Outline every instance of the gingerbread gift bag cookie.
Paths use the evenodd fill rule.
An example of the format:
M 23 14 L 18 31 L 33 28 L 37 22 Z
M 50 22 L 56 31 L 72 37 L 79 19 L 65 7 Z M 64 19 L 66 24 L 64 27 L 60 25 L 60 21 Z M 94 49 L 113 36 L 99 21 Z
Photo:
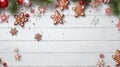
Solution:
M 115 60 L 116 64 L 114 65 L 119 66 L 120 66 L 120 50 L 116 50 L 115 54 L 113 55 L 112 56 L 113 59 Z

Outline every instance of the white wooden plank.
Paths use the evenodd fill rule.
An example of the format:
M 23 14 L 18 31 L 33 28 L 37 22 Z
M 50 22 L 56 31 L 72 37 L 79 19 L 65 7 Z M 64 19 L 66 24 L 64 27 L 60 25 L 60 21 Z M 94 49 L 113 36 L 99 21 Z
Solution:
M 103 16 L 105 17 L 101 16 L 96 16 L 96 21 L 98 19 L 99 20 L 97 25 L 91 24 L 93 21 L 92 21 L 95 16 L 89 16 L 76 18 L 72 16 L 65 16 L 64 20 L 64 24 L 62 26 L 61 24 L 55 25 L 53 24 L 53 20 L 49 17 L 51 16 L 45 16 L 41 17 L 37 16 L 32 16 L 31 18 L 30 16 L 30 20 L 25 24 L 25 27 L 116 27 L 117 21 L 118 23 L 118 18 L 117 18 L 113 16 L 107 17 L 109 16 Z M 14 22 L 15 20 L 13 16 L 10 16 L 9 21 L 9 23 L 2 23 L 1 22 L 0 27 L 21 27 L 19 25 L 17 26 L 14 25 Z
M 92 65 L 96 65 L 96 61 L 99 59 L 98 55 L 100 54 L 98 53 L 21 53 L 22 55 L 22 61 L 18 62 L 17 63 L 14 59 L 14 53 L 0 53 L 0 56 L 3 57 L 4 60 L 8 62 L 8 64 L 16 66 L 16 65 L 20 66 L 18 65 L 33 66 L 39 66 L 44 65 L 42 66 L 46 65 L 44 66 L 48 65 L 46 66 L 57 65 L 61 65 L 65 66 L 66 65 L 70 66 L 75 65 L 75 66 L 79 65 L 77 66 L 81 65 L 79 66 L 84 65 L 82 66 L 87 65 L 87 66 Z M 107 66 L 107 64 L 111 65 L 114 65 L 114 60 L 110 57 L 114 54 L 112 53 L 105 53 L 105 57 L 104 62 L 105 60 Z
M 76 53 L 87 53 L 91 52 L 94 53 L 98 52 L 101 53 L 106 52 L 104 53 L 109 52 L 113 52 L 118 49 L 120 49 L 120 41 L 67 41 L 69 42 L 64 41 L 58 42 L 54 41 L 50 42 L 52 41 L 44 41 L 40 42 L 30 41 L 32 42 L 28 41 L 0 41 L 0 52 L 13 52 L 14 47 L 15 48 L 19 48 L 20 50 L 20 52 L 42 52 L 42 53 L 46 52 L 44 53 L 48 52 L 52 52 L 55 53 L 53 52 L 57 53 L 55 52 L 63 53 L 61 52 L 66 53 L 66 52 L 73 53 L 75 52 Z
M 26 28 L 25 29 L 21 28 L 18 28 L 19 33 L 18 34 L 17 36 L 11 36 L 10 32 L 9 34 L 10 28 L 0 28 L 0 30 L 3 32 L 0 32 L 0 40 L 35 40 L 34 38 L 34 34 L 38 33 L 38 32 L 43 35 L 42 39 L 43 41 L 46 40 L 50 40 L 52 41 L 57 40 L 55 41 L 60 40 L 67 40 L 65 41 L 69 40 L 67 41 L 71 40 L 69 41 L 74 40 L 72 41 L 77 40 L 89 40 L 87 41 L 91 40 L 89 41 L 94 40 L 100 40 L 102 41 L 107 40 L 111 40 L 109 41 L 114 40 L 120 40 L 119 35 L 120 37 L 120 32 L 115 28 L 31 28 L 30 30 Z M 113 33 L 114 32 L 116 33 Z

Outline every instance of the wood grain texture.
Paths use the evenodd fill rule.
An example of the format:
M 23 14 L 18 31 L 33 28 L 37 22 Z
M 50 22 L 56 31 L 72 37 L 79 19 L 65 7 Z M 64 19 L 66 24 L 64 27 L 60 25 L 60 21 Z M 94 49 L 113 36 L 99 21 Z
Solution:
M 14 17 L 10 16 L 9 19 L 9 23 L 1 23 L 0 26 L 0 57 L 1 57 L 6 61 L 8 62 L 9 67 L 96 67 L 96 61 L 100 58 L 97 56 L 101 53 L 104 53 L 105 55 L 105 60 L 104 58 L 105 63 L 105 67 L 107 65 L 111 65 L 111 67 L 115 67 L 114 64 L 114 60 L 112 60 L 111 56 L 114 54 L 115 50 L 120 49 L 120 31 L 117 30 L 116 25 L 118 20 L 119 19 L 114 16 L 106 16 L 105 13 L 105 8 L 109 6 L 105 5 L 100 6 L 98 9 L 87 8 L 85 11 L 86 16 L 84 17 L 75 18 L 74 16 L 74 12 L 72 11 L 72 7 L 74 6 L 73 2 L 69 7 L 70 8 L 62 13 L 66 15 L 64 19 L 64 25 L 59 25 L 55 26 L 53 23 L 53 21 L 50 17 L 53 13 L 54 15 L 54 8 L 53 6 L 52 10 L 48 10 L 45 14 L 45 15 L 40 17 L 39 12 L 36 10 L 35 14 L 31 14 L 30 16 L 30 20 L 26 23 L 25 28 L 21 28 L 20 26 L 14 26 Z M 16 48 L 16 47 L 20 49 L 20 53 L 22 54 L 22 61 L 18 62 L 17 63 L 14 59 L 14 54 L 13 49 Z M 43 34 L 42 41 L 38 42 L 34 39 L 34 34 L 39 33 Z M 11 36 L 11 34 L 9 32 L 11 28 L 15 28 L 13 27 L 17 28 L 18 32 L 17 36 Z M 92 20 L 95 15 L 98 20 L 99 18 L 99 23 L 96 25 L 91 24 Z M 36 9 L 39 8 L 35 6 L 34 8 Z M 29 10 L 26 11 L 29 13 Z M 35 22 L 35 26 L 34 24 Z

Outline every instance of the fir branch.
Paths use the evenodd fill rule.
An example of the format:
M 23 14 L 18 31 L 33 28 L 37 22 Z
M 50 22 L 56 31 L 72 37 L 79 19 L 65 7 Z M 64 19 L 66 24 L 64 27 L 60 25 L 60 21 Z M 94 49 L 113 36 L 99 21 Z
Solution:
M 19 5 L 17 4 L 17 0 L 9 0 L 8 10 L 9 10 L 11 14 L 13 14 L 17 12 L 18 10 Z

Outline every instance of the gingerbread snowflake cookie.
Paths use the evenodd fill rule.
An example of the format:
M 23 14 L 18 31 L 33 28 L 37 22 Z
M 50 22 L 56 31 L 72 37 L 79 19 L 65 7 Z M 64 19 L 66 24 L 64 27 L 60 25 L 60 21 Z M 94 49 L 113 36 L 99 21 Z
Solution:
M 115 54 L 113 55 L 112 56 L 113 59 L 115 60 L 116 64 L 114 65 L 119 66 L 120 66 L 120 50 L 116 50 Z
M 58 11 L 56 10 L 54 15 L 51 16 L 51 17 L 54 21 L 54 23 L 55 25 L 59 23 L 62 24 L 63 24 L 63 20 L 64 14 L 62 14 Z
M 98 66 L 96 67 L 104 67 L 104 62 L 101 58 L 100 60 L 98 60 L 96 65 Z
M 61 11 L 65 9 L 68 9 L 69 0 L 57 0 L 56 8 L 57 7 L 59 7 Z
M 18 32 L 16 28 L 11 28 L 11 31 L 10 32 L 12 36 L 17 35 L 17 31 Z
M 72 8 L 75 14 L 74 16 L 76 17 L 80 16 L 84 16 L 84 10 L 85 8 L 83 4 L 82 6 L 79 2 Z
M 18 15 L 14 15 L 15 20 L 14 25 L 21 25 L 19 26 L 24 27 L 25 22 L 29 21 L 28 20 L 28 16 L 27 18 L 23 12 L 22 12 Z

